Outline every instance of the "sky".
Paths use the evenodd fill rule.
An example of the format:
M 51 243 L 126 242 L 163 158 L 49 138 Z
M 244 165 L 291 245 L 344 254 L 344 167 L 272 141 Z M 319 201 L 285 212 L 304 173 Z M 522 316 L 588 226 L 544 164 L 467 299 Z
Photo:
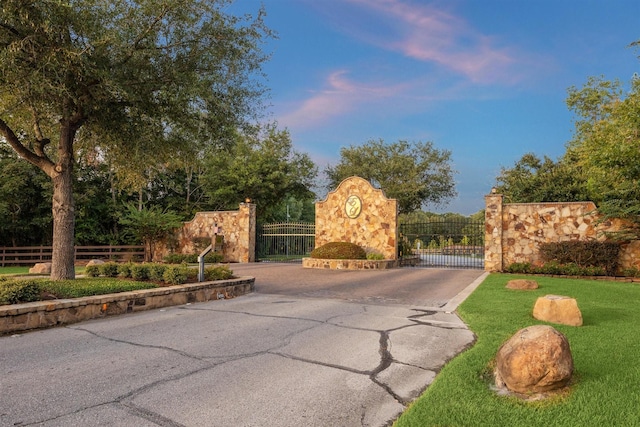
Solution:
M 238 0 L 226 10 L 231 14 L 254 13 L 264 4 L 266 25 L 278 34 L 264 46 L 264 51 L 273 55 L 263 68 L 270 91 L 268 116 L 290 132 L 295 149 L 310 156 L 321 170 L 340 161 L 340 148 L 361 145 L 371 140 L 422 142 L 431 141 L 437 149 L 451 151 L 458 196 L 443 206 L 426 205 L 425 210 L 435 212 L 453 212 L 469 215 L 484 208 L 484 196 L 490 192 L 502 167 L 511 168 L 523 155 L 530 152 L 555 159 L 562 155 L 573 133 L 573 115 L 565 104 L 568 87 L 581 88 L 591 75 L 629 82 L 640 69 L 640 50 L 628 46 L 640 38 L 640 0 Z M 317 192 L 320 199 L 326 197 L 326 190 Z

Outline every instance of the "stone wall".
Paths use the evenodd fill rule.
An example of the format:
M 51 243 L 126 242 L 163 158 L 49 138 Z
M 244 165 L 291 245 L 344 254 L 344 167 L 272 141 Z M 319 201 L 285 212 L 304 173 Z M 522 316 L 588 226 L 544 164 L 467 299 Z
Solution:
M 542 243 L 576 240 L 602 240 L 606 238 L 604 233 L 620 230 L 621 222 L 608 222 L 597 223 L 598 215 L 595 204 L 591 202 L 551 203 L 527 203 L 503 204 L 503 196 L 499 194 L 492 194 L 485 197 L 486 208 L 485 213 L 485 271 L 501 271 L 511 263 L 525 263 L 538 264 L 542 262 L 538 247 Z M 640 267 L 640 242 L 633 242 L 623 246 L 620 258 L 621 268 Z
M 315 245 L 318 247 L 330 242 L 351 242 L 362 247 L 369 253 L 378 253 L 383 255 L 385 259 L 397 260 L 398 235 L 397 222 L 398 205 L 396 200 L 386 198 L 382 190 L 376 189 L 365 179 L 358 177 L 350 177 L 345 180 L 333 191 L 328 194 L 326 200 L 316 203 L 316 230 Z
M 197 212 L 192 221 L 186 222 L 171 241 L 174 243 L 164 242 L 156 249 L 154 256 L 156 261 L 162 260 L 164 256 L 171 252 L 183 254 L 197 254 L 203 249 L 202 242 L 212 238 L 215 233 L 215 227 L 218 226 L 218 235 L 224 236 L 223 251 L 224 262 L 239 262 L 246 263 L 255 261 L 256 217 L 256 205 L 249 203 L 241 203 L 238 211 Z

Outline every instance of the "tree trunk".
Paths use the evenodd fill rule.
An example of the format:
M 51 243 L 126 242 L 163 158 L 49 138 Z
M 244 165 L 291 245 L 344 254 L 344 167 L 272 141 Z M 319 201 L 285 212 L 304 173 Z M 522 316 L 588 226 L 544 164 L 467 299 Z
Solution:
M 60 144 L 58 148 L 58 156 L 59 160 L 55 168 L 56 174 L 52 177 L 53 187 L 52 211 L 53 217 L 53 236 L 51 280 L 63 280 L 75 278 L 74 262 L 75 258 L 74 238 L 75 234 L 75 206 L 73 194 L 73 142 L 75 131 L 72 126 L 63 124 L 61 127 Z

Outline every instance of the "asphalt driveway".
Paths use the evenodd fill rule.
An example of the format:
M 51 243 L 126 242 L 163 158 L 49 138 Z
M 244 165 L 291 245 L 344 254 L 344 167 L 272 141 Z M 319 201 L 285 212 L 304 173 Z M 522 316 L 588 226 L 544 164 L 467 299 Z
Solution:
M 298 265 L 253 264 L 233 266 L 236 274 L 255 275 L 257 292 L 239 298 L 186 305 L 90 321 L 72 325 L 0 338 L 0 426 L 266 426 L 385 426 L 392 422 L 431 382 L 444 363 L 472 344 L 475 337 L 451 311 L 482 272 L 405 269 L 374 272 L 318 271 L 304 270 Z

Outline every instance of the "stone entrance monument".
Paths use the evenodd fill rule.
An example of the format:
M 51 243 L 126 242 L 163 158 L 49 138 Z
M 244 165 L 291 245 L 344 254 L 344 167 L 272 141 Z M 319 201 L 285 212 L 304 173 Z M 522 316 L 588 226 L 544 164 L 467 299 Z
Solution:
M 348 242 L 356 244 L 364 248 L 367 254 L 377 254 L 378 260 L 364 260 L 337 268 L 385 268 L 397 266 L 398 230 L 397 218 L 398 214 L 398 205 L 396 199 L 387 199 L 382 190 L 374 188 L 367 180 L 355 176 L 346 179 L 333 191 L 328 194 L 326 200 L 316 203 L 316 224 L 315 244 L 316 248 L 331 242 Z M 317 265 L 320 260 L 308 258 L 303 260 L 304 267 L 332 268 L 329 264 Z

